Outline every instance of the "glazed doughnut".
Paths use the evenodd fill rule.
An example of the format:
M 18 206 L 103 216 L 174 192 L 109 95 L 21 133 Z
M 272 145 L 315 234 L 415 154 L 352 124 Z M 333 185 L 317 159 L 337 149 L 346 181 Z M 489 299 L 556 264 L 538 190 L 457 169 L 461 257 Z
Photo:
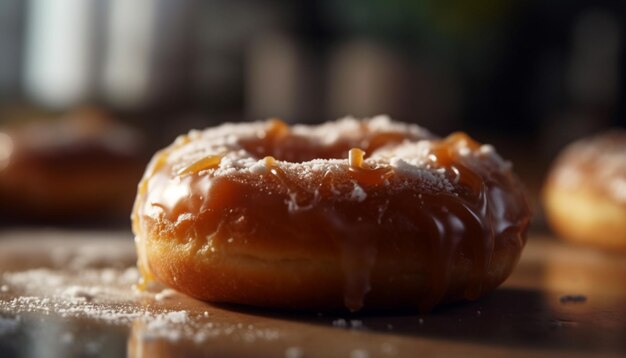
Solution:
M 622 130 L 614 130 L 574 142 L 565 148 L 555 161 L 544 186 L 543 195 L 544 208 L 548 222 L 556 233 L 563 238 L 572 242 L 592 245 L 611 250 L 626 251 L 626 132 Z
M 461 132 L 440 140 L 418 126 L 394 122 L 384 115 L 364 120 L 349 118 L 316 126 L 288 125 L 278 120 L 241 124 L 226 124 L 202 131 L 191 131 L 154 156 L 140 184 L 132 217 L 138 253 L 138 265 L 146 282 L 153 279 L 201 300 L 288 309 L 381 308 L 418 308 L 425 311 L 442 302 L 477 298 L 499 285 L 512 271 L 525 243 L 530 211 L 523 190 L 510 169 L 510 164 L 502 160 L 489 145 L 480 145 Z
M 121 213 L 128 212 L 132 206 L 137 182 L 142 174 L 141 136 L 133 130 L 117 122 L 98 110 L 84 107 L 64 117 L 51 119 L 30 119 L 16 125 L 8 126 L 0 131 L 0 219 L 51 222 L 85 220 L 121 219 Z

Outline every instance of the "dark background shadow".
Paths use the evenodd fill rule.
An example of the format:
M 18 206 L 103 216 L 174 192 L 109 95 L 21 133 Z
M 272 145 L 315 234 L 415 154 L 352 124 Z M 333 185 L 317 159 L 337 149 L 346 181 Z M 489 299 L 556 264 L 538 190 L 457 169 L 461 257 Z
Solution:
M 466 341 L 482 344 L 556 350 L 598 352 L 626 353 L 626 323 L 623 319 L 624 314 L 613 314 L 589 302 L 571 303 L 559 303 L 558 295 L 535 290 L 511 288 L 502 288 L 477 301 L 444 305 L 427 314 L 420 314 L 416 311 L 368 311 L 354 314 L 344 311 L 304 314 L 254 308 L 232 305 L 218 305 L 222 308 L 259 316 L 310 323 L 320 325 L 333 325 L 340 329 L 355 329 L 400 335 L 426 337 L 437 339 Z

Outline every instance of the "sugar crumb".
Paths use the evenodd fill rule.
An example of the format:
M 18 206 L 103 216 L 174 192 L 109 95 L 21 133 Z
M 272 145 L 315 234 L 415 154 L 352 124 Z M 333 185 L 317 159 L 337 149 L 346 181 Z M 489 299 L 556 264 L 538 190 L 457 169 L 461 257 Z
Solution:
M 332 320 L 332 324 L 335 328 L 336 327 L 344 328 L 348 326 L 348 322 L 344 319 L 340 318 L 341 319 L 337 319 L 333 321 Z
M 360 202 L 364 201 L 367 197 L 367 193 L 365 192 L 361 186 L 360 186 L 355 182 L 353 182 L 354 187 L 351 193 L 350 198 L 351 200 Z
M 285 351 L 285 358 L 300 358 L 304 356 L 304 352 L 302 348 L 295 346 L 291 346 L 293 347 L 288 347 Z
M 397 355 L 398 351 L 397 347 L 394 345 L 388 342 L 384 342 L 381 346 L 381 352 L 386 355 L 393 356 Z
M 177 293 L 176 291 L 172 289 L 167 288 L 165 289 L 164 289 L 160 292 L 156 294 L 155 295 L 155 300 L 157 301 L 161 301 L 169 299 L 175 296 Z
M 370 356 L 368 351 L 363 349 L 355 349 L 350 352 L 350 358 L 369 358 L 369 356 Z
M 268 169 L 266 165 L 264 160 L 259 160 L 249 168 L 249 170 L 251 173 L 261 175 L 267 173 Z

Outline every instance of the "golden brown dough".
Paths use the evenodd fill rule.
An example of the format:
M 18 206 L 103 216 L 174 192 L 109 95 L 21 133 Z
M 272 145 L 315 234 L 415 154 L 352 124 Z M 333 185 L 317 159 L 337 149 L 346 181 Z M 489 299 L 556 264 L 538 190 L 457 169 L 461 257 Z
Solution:
M 138 265 L 146 280 L 154 279 L 201 300 L 291 309 L 376 308 L 412 307 L 427 310 L 441 302 L 478 298 L 503 282 L 515 266 L 525 241 L 530 212 L 522 189 L 509 167 L 488 145 L 479 145 L 461 132 L 440 140 L 420 127 L 391 121 L 388 117 L 380 116 L 365 120 L 349 118 L 316 126 L 289 126 L 276 120 L 243 124 L 226 124 L 203 131 L 192 131 L 155 155 L 141 181 L 132 218 L 139 258 Z

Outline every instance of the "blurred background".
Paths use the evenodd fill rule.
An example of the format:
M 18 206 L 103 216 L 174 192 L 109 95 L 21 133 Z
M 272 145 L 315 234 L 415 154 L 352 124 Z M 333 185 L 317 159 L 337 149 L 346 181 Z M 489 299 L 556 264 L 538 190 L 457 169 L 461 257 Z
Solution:
M 573 140 L 607 128 L 625 125 L 626 73 L 626 3 L 622 1 L 540 0 L 401 0 L 283 1 L 257 0 L 0 0 L 0 130 L 13 134 L 0 136 L 0 221 L 8 226 L 25 221 L 127 225 L 135 187 L 151 153 L 172 141 L 178 134 L 227 121 L 245 121 L 277 116 L 288 122 L 317 123 L 348 115 L 369 116 L 384 113 L 400 120 L 417 123 L 442 136 L 461 129 L 482 142 L 492 143 L 514 166 L 533 194 L 538 192 L 547 167 L 559 149 Z M 19 149 L 39 155 L 10 179 L 2 170 L 10 151 Z M 26 195 L 13 188 L 34 187 L 40 190 Z M 70 197 L 79 198 L 62 206 L 59 201 Z M 78 185 L 64 178 L 68 173 L 77 180 Z M 33 215 L 32 206 L 42 209 Z M 86 177 L 87 172 L 100 180 Z

